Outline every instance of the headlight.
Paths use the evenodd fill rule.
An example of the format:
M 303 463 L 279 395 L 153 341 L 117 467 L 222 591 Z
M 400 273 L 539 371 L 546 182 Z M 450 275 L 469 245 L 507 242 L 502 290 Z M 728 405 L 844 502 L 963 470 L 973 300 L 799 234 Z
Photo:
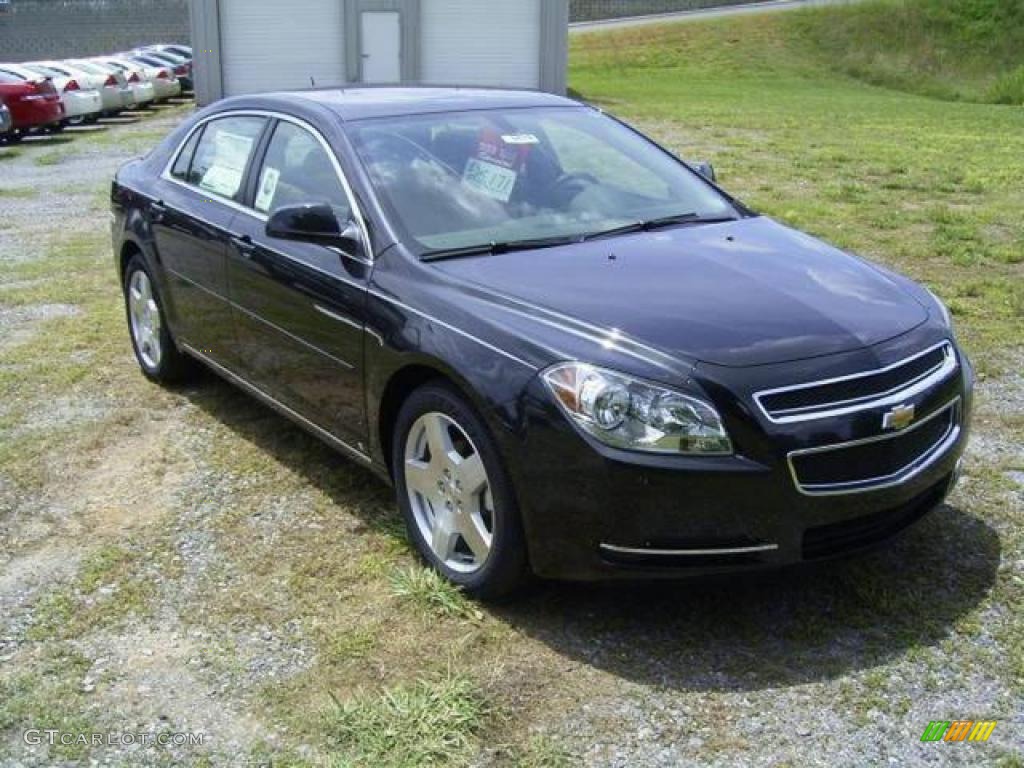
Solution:
M 582 363 L 566 363 L 553 366 L 542 373 L 542 378 L 562 408 L 577 425 L 602 442 L 617 448 L 657 453 L 704 455 L 729 455 L 733 453 L 732 443 L 715 408 L 702 400 L 618 373 Z
M 948 329 L 952 331 L 953 327 L 952 320 L 950 312 L 944 303 L 935 293 L 928 289 L 928 292 L 932 298 L 940 312 L 943 322 Z

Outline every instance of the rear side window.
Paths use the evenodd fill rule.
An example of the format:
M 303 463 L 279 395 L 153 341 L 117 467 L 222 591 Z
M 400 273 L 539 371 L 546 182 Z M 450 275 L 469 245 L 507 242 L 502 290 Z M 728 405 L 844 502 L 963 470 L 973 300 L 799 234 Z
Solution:
M 265 119 L 260 117 L 229 117 L 210 121 L 206 126 L 195 150 L 188 177 L 190 183 L 211 194 L 231 199 L 236 197 L 241 187 L 246 168 L 265 124 Z
M 328 203 L 343 221 L 352 216 L 348 199 L 333 163 L 320 141 L 306 129 L 287 122 L 278 122 L 261 168 L 254 207 L 265 214 L 285 206 L 312 203 Z
M 178 180 L 188 183 L 199 183 L 190 176 L 190 170 L 196 147 L 204 130 L 200 129 L 193 132 L 179 154 L 172 168 L 171 175 Z

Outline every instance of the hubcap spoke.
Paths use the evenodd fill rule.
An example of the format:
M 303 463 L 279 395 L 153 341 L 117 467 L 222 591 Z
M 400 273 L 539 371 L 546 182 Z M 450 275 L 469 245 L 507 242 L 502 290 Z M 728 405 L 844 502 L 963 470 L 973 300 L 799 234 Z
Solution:
M 425 423 L 428 443 L 433 461 L 437 462 L 450 457 L 454 450 L 447 426 L 439 414 L 430 414 Z
M 456 476 L 461 486 L 461 492 L 468 494 L 475 494 L 482 490 L 487 482 L 487 475 L 481 457 L 477 452 L 466 458 L 461 458 L 456 466 Z
M 426 500 L 436 497 L 439 492 L 439 473 L 435 470 L 433 465 L 414 460 L 407 460 L 405 472 L 406 484 L 409 490 L 418 493 Z
M 489 553 L 491 548 L 491 534 L 484 529 L 483 522 L 468 510 L 459 516 L 459 532 L 466 544 L 478 560 L 483 561 Z
M 457 535 L 453 527 L 452 513 L 443 507 L 436 517 L 431 542 L 431 549 L 444 561 L 451 559 L 454 553 Z

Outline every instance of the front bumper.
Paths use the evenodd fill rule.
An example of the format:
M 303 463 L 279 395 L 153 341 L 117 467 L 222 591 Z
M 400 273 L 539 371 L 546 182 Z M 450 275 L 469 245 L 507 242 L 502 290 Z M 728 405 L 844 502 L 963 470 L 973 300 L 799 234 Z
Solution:
M 869 439 L 881 432 L 881 414 L 869 413 L 798 424 L 774 425 L 751 405 L 750 393 L 764 387 L 757 377 L 775 375 L 771 370 L 726 372 L 721 378 L 734 377 L 735 402 L 720 406 L 738 448 L 738 456 L 717 458 L 646 455 L 609 449 L 575 430 L 535 380 L 527 396 L 521 430 L 504 430 L 502 442 L 523 514 L 532 568 L 539 576 L 583 580 L 708 574 L 792 565 L 858 551 L 887 539 L 939 504 L 955 483 L 969 431 L 973 376 L 968 360 L 960 353 L 957 371 L 931 390 L 920 394 L 916 403 L 921 422 L 941 415 L 943 408 L 956 408 L 954 426 L 932 452 L 897 476 L 868 489 L 811 495 L 795 481 L 789 457 L 800 450 Z M 897 356 L 903 353 L 898 343 L 886 354 Z

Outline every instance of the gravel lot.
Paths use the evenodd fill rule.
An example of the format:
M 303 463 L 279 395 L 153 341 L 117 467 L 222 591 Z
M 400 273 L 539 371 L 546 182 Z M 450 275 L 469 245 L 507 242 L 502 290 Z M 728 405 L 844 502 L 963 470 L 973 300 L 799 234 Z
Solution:
M 153 143 L 189 112 L 179 106 L 89 134 L 33 141 L 0 154 L 0 766 L 242 764 L 255 759 L 287 765 L 434 764 L 592 766 L 1022 764 L 1021 620 L 1024 559 L 1018 531 L 1023 505 L 1024 353 L 1012 350 L 1007 373 L 984 379 L 967 477 L 948 506 L 876 554 L 824 568 L 713 583 L 606 586 L 540 585 L 524 600 L 498 607 L 473 606 L 419 572 L 402 536 L 386 487 L 210 375 L 183 391 L 164 391 L 143 381 L 131 358 L 109 252 L 105 194 L 117 165 Z M 393 701 L 420 683 L 432 694 L 426 700 L 464 718 L 443 723 L 444 743 L 430 757 L 366 751 L 369 734 L 345 730 L 355 721 L 425 742 L 430 735 Z M 27 746 L 21 734 L 30 727 L 80 732 L 203 732 L 203 747 Z M 988 744 L 921 744 L 918 739 L 930 719 L 999 719 Z M 453 674 L 470 688 L 451 695 Z

